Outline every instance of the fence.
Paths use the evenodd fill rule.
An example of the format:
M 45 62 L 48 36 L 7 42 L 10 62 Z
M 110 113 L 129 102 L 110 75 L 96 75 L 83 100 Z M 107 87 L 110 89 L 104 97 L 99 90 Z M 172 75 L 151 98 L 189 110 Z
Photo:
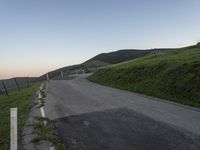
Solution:
M 56 80 L 66 79 L 67 78 L 66 76 L 74 74 L 83 74 L 96 71 L 98 68 L 101 69 L 101 67 L 91 68 L 90 69 L 81 65 L 73 65 L 75 66 L 71 66 L 63 68 L 50 72 L 39 77 L 20 77 L 9 79 L 4 80 L 0 80 L 0 95 L 4 95 L 5 93 L 8 97 L 9 95 L 9 91 L 13 89 L 18 89 L 20 92 L 20 88 L 23 87 L 29 87 L 30 84 L 40 81 L 55 79 Z
M 8 79 L 4 80 L 0 80 L 0 95 L 2 95 L 7 94 L 5 95 L 9 96 L 9 91 L 14 89 L 18 89 L 19 92 L 22 87 L 27 87 L 27 88 L 33 83 L 40 81 L 42 79 L 35 77 L 19 77 L 17 78 Z
M 46 80 L 49 80 L 58 75 L 58 73 L 56 72 L 54 73 L 48 73 L 40 77 L 20 77 L 8 79 L 2 80 L 0 80 L 0 95 L 2 95 L 7 94 L 5 95 L 9 96 L 9 91 L 14 89 L 18 89 L 19 92 L 22 87 L 28 87 L 33 83 Z M 64 76 L 64 72 L 60 71 L 58 72 L 60 73 L 63 78 Z

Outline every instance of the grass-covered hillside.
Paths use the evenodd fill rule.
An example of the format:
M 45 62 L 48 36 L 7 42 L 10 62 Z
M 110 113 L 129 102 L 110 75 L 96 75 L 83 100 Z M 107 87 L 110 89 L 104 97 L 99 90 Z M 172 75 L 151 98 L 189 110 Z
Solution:
M 94 57 L 87 61 L 97 60 L 111 64 L 115 64 L 121 62 L 126 61 L 140 57 L 144 56 L 150 53 L 150 50 L 133 50 L 129 49 L 131 50 L 120 50 L 108 53 L 102 53 Z
M 166 99 L 180 103 L 197 107 L 200 107 L 200 46 L 192 46 L 184 48 L 175 49 L 165 54 L 151 56 L 147 56 L 130 61 L 114 65 L 105 69 L 100 70 L 95 73 L 89 77 L 89 80 L 101 84 L 106 85 L 136 92 L 142 93 L 153 96 Z
M 145 55 L 161 53 L 165 53 L 167 51 L 172 50 L 168 48 L 169 49 L 151 49 L 143 50 L 129 49 L 125 49 L 111 52 L 107 53 L 102 53 L 94 57 L 87 61 L 85 62 L 95 61 L 93 60 L 98 61 L 96 60 L 110 64 L 112 64 L 121 63 L 121 62 L 130 60 L 145 56 Z
M 107 53 L 102 53 L 98 55 L 97 55 L 92 58 L 81 64 L 69 66 L 58 69 L 55 70 L 48 73 L 50 78 L 54 78 L 54 79 L 61 75 L 59 71 L 63 71 L 65 75 L 66 74 L 72 74 L 76 72 L 76 71 L 81 72 L 82 72 L 83 68 L 86 72 L 92 72 L 98 68 L 100 68 L 113 64 L 119 63 L 130 60 L 134 59 L 148 55 L 156 55 L 164 53 L 171 50 L 172 49 L 167 48 L 165 49 L 151 49 L 143 50 L 129 49 L 125 49 L 111 52 Z M 45 74 L 41 76 L 40 79 L 46 79 L 46 74 Z

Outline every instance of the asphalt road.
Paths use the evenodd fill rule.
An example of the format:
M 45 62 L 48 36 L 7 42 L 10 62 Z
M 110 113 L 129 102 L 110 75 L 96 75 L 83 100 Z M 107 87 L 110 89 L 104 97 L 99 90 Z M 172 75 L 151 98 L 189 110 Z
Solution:
M 47 97 L 45 107 L 44 107 L 46 116 L 55 121 L 56 119 L 57 133 L 68 147 L 73 150 L 200 150 L 200 110 L 166 101 L 153 98 L 130 92 L 104 86 L 89 82 L 83 77 L 79 77 L 77 78 L 69 78 L 69 80 L 51 80 L 47 87 Z

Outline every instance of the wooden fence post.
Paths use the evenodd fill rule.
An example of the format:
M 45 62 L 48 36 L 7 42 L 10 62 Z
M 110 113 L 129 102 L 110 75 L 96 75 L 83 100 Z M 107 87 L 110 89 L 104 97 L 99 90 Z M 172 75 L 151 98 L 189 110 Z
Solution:
M 18 91 L 20 91 L 20 88 L 16 78 L 14 78 L 14 80 L 16 84 Z
M 29 86 L 29 81 L 30 83 L 29 79 L 30 80 L 28 76 L 27 78 L 27 89 Z
M 9 96 L 7 89 L 3 80 L 2 83 L 4 90 L 5 91 L 7 96 Z
M 61 76 L 63 79 L 64 76 L 63 71 L 61 71 Z
M 10 111 L 10 150 L 17 150 L 17 108 L 11 108 Z
M 49 80 L 49 74 L 47 72 L 46 76 L 48 82 Z

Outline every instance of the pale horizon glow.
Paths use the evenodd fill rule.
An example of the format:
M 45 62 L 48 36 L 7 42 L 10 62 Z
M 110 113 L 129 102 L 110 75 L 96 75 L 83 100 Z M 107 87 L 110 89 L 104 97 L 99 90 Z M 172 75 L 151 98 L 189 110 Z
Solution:
M 194 0 L 191 1 L 187 0 L 139 0 L 83 0 L 61 0 L 57 1 L 53 0 L 17 0 L 0 0 L 0 25 L 0 79 L 4 79 L 21 76 L 40 76 L 50 71 L 67 66 L 81 63 L 100 53 L 109 52 L 121 49 L 139 49 L 162 48 L 171 48 L 188 46 L 195 44 L 200 41 L 200 0 Z
M 1 72 L 0 80 L 1 79 L 7 79 L 15 77 L 38 77 L 44 74 L 45 74 L 50 71 L 55 70 L 59 68 L 66 67 L 64 66 L 56 66 L 52 67 L 39 68 L 38 70 L 38 68 L 26 69 L 22 70 L 24 69 L 18 70 L 19 69 L 14 70 L 16 69 L 5 70 L 5 72 Z

